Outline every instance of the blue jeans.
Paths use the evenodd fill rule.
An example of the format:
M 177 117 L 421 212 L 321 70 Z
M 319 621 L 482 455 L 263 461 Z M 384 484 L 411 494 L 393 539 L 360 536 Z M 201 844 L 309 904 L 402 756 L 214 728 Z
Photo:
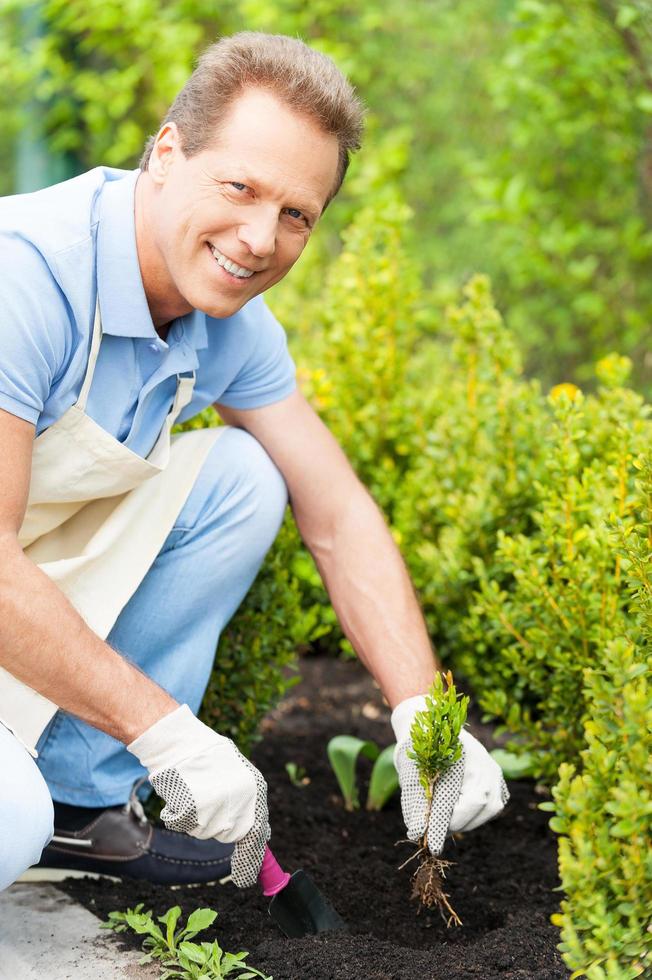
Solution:
M 230 429 L 219 438 L 206 461 L 188 499 L 153 566 L 121 614 L 109 636 L 108 643 L 144 671 L 179 702 L 187 704 L 197 713 L 213 667 L 218 637 L 248 591 L 280 527 L 287 503 L 287 492 L 283 478 L 258 442 L 242 430 Z M 55 801 L 84 806 L 108 806 L 125 802 L 135 780 L 147 773 L 122 743 L 60 710 L 39 740 L 37 764 Z

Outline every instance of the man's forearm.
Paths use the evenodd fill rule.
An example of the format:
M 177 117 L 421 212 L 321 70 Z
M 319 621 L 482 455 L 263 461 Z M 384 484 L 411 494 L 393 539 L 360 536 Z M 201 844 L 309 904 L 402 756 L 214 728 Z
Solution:
M 298 527 L 315 560 L 343 629 L 360 658 L 377 681 L 392 708 L 403 699 L 426 691 L 440 666 L 431 647 L 425 624 L 406 567 L 380 512 L 364 488 L 359 484 L 359 491 L 352 494 L 338 509 L 337 515 L 327 527 L 321 514 L 317 525 L 311 522 L 309 514 L 295 510 Z
M 65 710 L 125 743 L 129 743 L 156 721 L 176 708 L 178 703 L 138 669 L 130 664 L 90 629 L 56 585 L 32 562 L 24 555 L 16 540 L 10 536 L 2 538 L 0 574 L 0 666 Z

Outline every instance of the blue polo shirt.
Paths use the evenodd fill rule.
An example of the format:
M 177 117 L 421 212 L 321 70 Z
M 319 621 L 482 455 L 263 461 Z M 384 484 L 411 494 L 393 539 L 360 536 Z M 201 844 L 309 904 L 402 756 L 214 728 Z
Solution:
M 79 396 L 87 364 L 98 290 L 102 319 L 103 337 L 86 411 L 97 423 L 140 456 L 146 456 L 153 446 L 175 395 L 177 374 L 196 371 L 194 397 L 178 419 L 184 422 L 215 401 L 237 409 L 260 407 L 286 398 L 295 388 L 295 368 L 287 349 L 285 331 L 258 296 L 229 318 L 215 319 L 197 310 L 172 322 L 166 341 L 160 339 L 151 320 L 137 259 L 134 213 L 134 192 L 138 172 L 98 168 L 78 177 L 34 193 L 0 198 L 0 408 L 35 424 L 37 435 L 57 421 Z

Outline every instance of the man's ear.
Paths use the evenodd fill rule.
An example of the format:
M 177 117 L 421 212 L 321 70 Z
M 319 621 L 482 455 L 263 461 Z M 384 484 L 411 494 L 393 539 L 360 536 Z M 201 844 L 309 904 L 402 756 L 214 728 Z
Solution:
M 158 184 L 164 183 L 176 154 L 181 153 L 180 138 L 176 123 L 168 122 L 161 128 L 156 137 L 152 149 L 148 166 L 148 171 L 153 181 Z

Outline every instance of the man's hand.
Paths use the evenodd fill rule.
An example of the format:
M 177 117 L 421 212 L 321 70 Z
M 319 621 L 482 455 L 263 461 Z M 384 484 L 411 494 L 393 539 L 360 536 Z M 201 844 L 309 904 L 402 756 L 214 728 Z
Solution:
M 474 829 L 494 817 L 503 809 L 510 797 L 500 768 L 479 741 L 463 728 L 460 735 L 463 756 L 436 783 L 428 826 L 427 840 L 429 849 L 433 855 L 441 854 L 447 834 Z M 397 742 L 394 758 L 401 788 L 401 804 L 409 839 L 415 841 L 423 837 L 426 830 L 427 801 L 414 760 L 408 757 L 407 752 L 412 750 L 410 730 L 416 712 L 426 709 L 425 696 L 418 695 L 404 700 L 393 711 L 391 720 Z
M 231 740 L 215 732 L 196 718 L 186 704 L 157 721 L 127 747 L 149 771 L 149 779 L 156 792 L 166 803 L 160 817 L 168 828 L 202 839 L 214 838 L 224 842 L 236 842 L 231 864 L 233 881 L 239 888 L 255 884 L 262 863 L 266 843 L 271 835 L 268 818 L 266 782 L 261 774 L 239 751 Z

